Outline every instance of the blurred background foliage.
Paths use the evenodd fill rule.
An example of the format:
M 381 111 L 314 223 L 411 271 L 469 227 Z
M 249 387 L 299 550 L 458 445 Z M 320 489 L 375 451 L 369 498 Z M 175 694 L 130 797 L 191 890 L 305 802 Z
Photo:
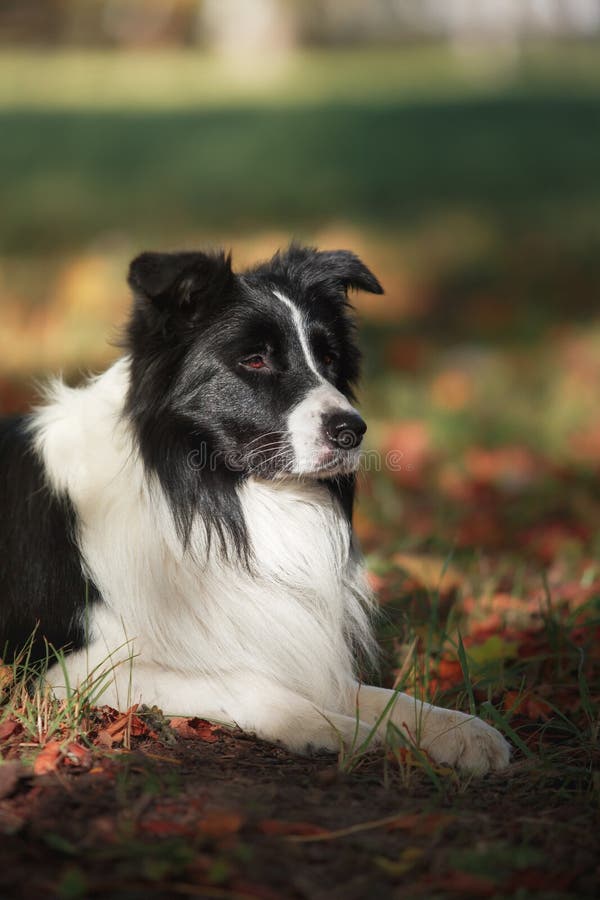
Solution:
M 371 447 L 399 453 L 403 464 L 391 477 L 369 478 L 359 522 L 367 548 L 387 540 L 404 548 L 442 542 L 443 546 L 527 548 L 543 563 L 560 547 L 584 556 L 597 551 L 600 503 L 597 480 L 600 451 L 600 241 L 600 2 L 596 0 L 480 0 L 307 0 L 0 0 L 0 411 L 20 411 L 34 396 L 33 379 L 60 368 L 70 380 L 103 366 L 118 353 L 110 343 L 126 314 L 128 299 L 124 278 L 128 259 L 140 250 L 226 245 L 239 266 L 268 256 L 294 236 L 323 247 L 350 247 L 363 256 L 387 288 L 384 298 L 357 297 L 367 368 L 363 393 Z

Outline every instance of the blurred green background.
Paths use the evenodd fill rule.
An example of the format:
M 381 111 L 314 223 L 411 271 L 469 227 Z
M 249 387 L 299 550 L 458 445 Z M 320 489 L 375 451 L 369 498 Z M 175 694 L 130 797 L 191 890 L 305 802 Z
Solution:
M 117 353 L 108 342 L 125 316 L 128 300 L 124 279 L 128 259 L 141 250 L 225 245 L 240 266 L 267 256 L 294 237 L 326 247 L 354 248 L 376 272 L 387 290 L 384 298 L 357 298 L 367 365 L 363 396 L 371 446 L 399 451 L 406 465 L 390 479 L 374 479 L 370 490 L 380 515 L 396 525 L 412 500 L 409 543 L 445 534 L 449 544 L 520 543 L 539 523 L 586 541 L 596 541 L 600 503 L 598 496 L 600 349 L 600 4 L 594 0 L 559 0 L 532 4 L 417 1 L 269 0 L 63 0 L 2 2 L 0 9 L 0 411 L 20 411 L 33 397 L 32 379 L 59 369 L 69 377 L 104 366 Z M 364 540 L 376 539 L 364 521 Z M 498 525 L 499 507 L 509 516 Z

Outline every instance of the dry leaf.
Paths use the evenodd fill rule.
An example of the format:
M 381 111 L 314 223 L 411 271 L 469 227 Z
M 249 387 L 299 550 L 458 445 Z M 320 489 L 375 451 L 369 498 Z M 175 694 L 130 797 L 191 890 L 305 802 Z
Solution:
M 388 831 L 399 830 L 407 830 L 414 834 L 427 836 L 435 834 L 442 828 L 455 821 L 456 817 L 450 814 L 444 813 L 433 813 L 429 814 L 409 814 L 400 816 L 386 827 Z
M 294 822 L 281 820 L 265 819 L 258 823 L 259 830 L 264 834 L 274 836 L 307 835 L 328 834 L 329 830 L 311 823 L 303 822 Z
M 174 717 L 169 720 L 171 727 L 180 737 L 194 739 L 198 739 L 208 743 L 212 743 L 218 741 L 218 734 L 219 726 L 213 724 L 205 720 L 197 718 Z
M 14 679 L 14 670 L 12 666 L 5 665 L 0 662 L 0 692 L 12 686 Z
M 404 875 L 415 867 L 422 861 L 424 854 L 424 849 L 416 847 L 408 847 L 402 851 L 398 860 L 393 860 L 383 857 L 376 857 L 375 862 L 382 870 L 392 877 L 399 877 Z
M 403 553 L 398 553 L 393 556 L 393 563 L 407 573 L 419 585 L 428 590 L 446 593 L 456 589 L 462 585 L 464 578 L 462 573 L 454 567 L 447 564 L 447 560 L 441 557 L 426 555 Z
M 14 733 L 19 727 L 19 723 L 13 718 L 9 717 L 0 724 L 0 740 L 6 739 Z
M 238 833 L 244 821 L 243 816 L 238 813 L 232 812 L 216 812 L 206 814 L 198 823 L 198 828 L 199 832 L 206 836 L 214 838 L 219 838 Z
M 35 759 L 33 766 L 34 774 L 37 776 L 48 774 L 56 770 L 61 760 L 63 754 L 62 749 L 62 744 L 58 741 L 51 741 L 45 746 Z
M 80 745 L 75 742 L 70 742 L 66 751 L 65 762 L 69 765 L 81 768 L 88 768 L 91 766 L 92 756 L 89 749 Z

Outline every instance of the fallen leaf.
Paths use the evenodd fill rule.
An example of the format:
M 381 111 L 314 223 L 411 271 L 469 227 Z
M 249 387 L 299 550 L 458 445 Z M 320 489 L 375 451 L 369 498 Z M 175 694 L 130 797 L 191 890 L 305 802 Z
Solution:
M 105 729 L 101 729 L 98 733 L 94 742 L 96 745 L 105 749 L 111 749 L 115 741 L 114 737 Z
M 38 776 L 48 774 L 56 770 L 61 760 L 63 754 L 62 745 L 59 741 L 50 741 L 40 752 L 34 761 L 33 766 L 34 775 Z
M 539 720 L 546 721 L 552 716 L 553 712 L 551 706 L 543 699 L 530 692 L 525 693 L 521 693 L 517 691 L 507 691 L 504 697 L 504 708 L 508 712 L 525 716 L 532 720 Z
M 470 448 L 465 455 L 465 465 L 468 472 L 476 482 L 486 485 L 492 485 L 508 492 L 514 492 L 519 491 L 533 483 L 539 478 L 542 470 L 541 462 L 527 448 L 520 446 L 505 446 L 491 449 L 479 447 Z
M 518 652 L 518 645 L 514 642 L 504 640 L 500 635 L 493 635 L 485 640 L 483 643 L 473 644 L 466 640 L 464 641 L 467 648 L 467 655 L 472 662 L 479 666 L 508 659 L 515 658 Z
M 459 369 L 448 369 L 439 373 L 432 382 L 430 386 L 430 393 L 433 404 L 439 408 L 455 412 L 464 409 L 473 397 L 474 385 L 472 376 L 468 373 Z
M 123 742 L 128 734 L 134 736 L 151 733 L 143 720 L 134 714 L 139 704 L 133 704 L 125 713 L 116 713 L 108 707 L 103 708 L 104 718 L 109 720 L 105 726 L 99 730 L 95 740 L 95 744 L 109 750 L 115 744 L 119 744 Z
M 426 555 L 402 553 L 397 553 L 392 558 L 394 563 L 404 571 L 422 587 L 428 590 L 446 593 L 456 589 L 462 585 L 464 579 L 462 573 L 454 567 L 448 564 L 446 559 L 430 555 Z
M 146 819 L 142 825 L 143 831 L 156 837 L 185 836 L 193 833 L 193 827 L 188 823 L 175 822 L 167 819 Z
M 426 472 L 430 466 L 434 457 L 429 426 L 423 421 L 417 420 L 403 422 L 394 426 L 384 440 L 384 450 L 387 467 L 391 477 L 396 483 L 411 488 L 417 488 L 422 485 Z
M 14 671 L 13 667 L 3 664 L 0 660 L 0 692 L 13 685 L 14 680 Z
M 0 724 L 0 740 L 5 739 L 13 734 L 20 726 L 18 722 L 10 716 Z
M 387 826 L 387 831 L 400 830 L 408 830 L 416 834 L 421 835 L 428 836 L 436 834 L 439 830 L 454 821 L 456 817 L 450 814 L 444 813 L 433 813 L 429 814 L 409 814 L 399 817 Z
M 244 821 L 243 815 L 235 812 L 222 812 L 217 811 L 204 815 L 198 823 L 198 831 L 204 835 L 214 838 L 219 838 L 238 833 Z
M 180 737 L 198 739 L 210 743 L 218 741 L 218 736 L 219 726 L 202 719 L 196 718 L 174 717 L 169 720 L 171 727 Z
M 328 829 L 322 827 L 312 823 L 304 822 L 295 822 L 282 820 L 266 819 L 258 823 L 259 830 L 264 834 L 272 836 L 307 835 L 325 834 L 329 833 Z
M 438 677 L 450 686 L 462 683 L 464 679 L 461 665 L 459 660 L 446 658 L 444 657 L 439 660 L 437 667 Z
M 393 860 L 383 857 L 376 857 L 375 862 L 379 867 L 389 875 L 393 877 L 399 877 L 410 871 L 421 862 L 425 851 L 421 848 L 413 847 L 408 847 L 402 851 L 398 860 Z
M 87 748 L 80 745 L 75 742 L 71 742 L 67 747 L 65 758 L 65 763 L 69 765 L 85 769 L 91 767 L 92 757 L 91 751 Z

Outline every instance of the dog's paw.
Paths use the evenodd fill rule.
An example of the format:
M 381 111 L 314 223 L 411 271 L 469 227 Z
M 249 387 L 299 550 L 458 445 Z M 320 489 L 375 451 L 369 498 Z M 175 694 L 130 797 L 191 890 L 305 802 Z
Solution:
M 449 765 L 467 773 L 482 775 L 490 771 L 500 771 L 508 766 L 510 759 L 510 746 L 500 732 L 479 718 L 459 712 L 433 707 L 424 714 L 417 737 L 418 743 L 436 763 Z

